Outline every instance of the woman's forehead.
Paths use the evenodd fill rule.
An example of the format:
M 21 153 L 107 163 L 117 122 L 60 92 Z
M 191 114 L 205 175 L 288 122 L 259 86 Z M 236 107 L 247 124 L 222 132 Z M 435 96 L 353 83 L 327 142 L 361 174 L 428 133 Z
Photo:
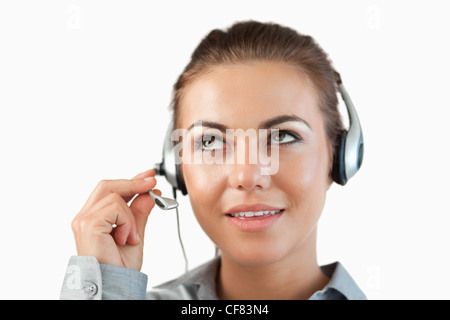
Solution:
M 315 117 L 320 116 L 317 99 L 314 89 L 300 72 L 289 66 L 283 64 L 271 62 L 259 62 L 255 63 L 215 67 L 207 73 L 195 79 L 186 87 L 180 106 L 179 127 L 186 128 L 196 121 L 201 120 L 208 120 L 223 123 L 228 123 L 233 126 L 239 123 L 253 127 L 264 120 L 286 114 L 311 119 L 308 121 L 313 121 Z

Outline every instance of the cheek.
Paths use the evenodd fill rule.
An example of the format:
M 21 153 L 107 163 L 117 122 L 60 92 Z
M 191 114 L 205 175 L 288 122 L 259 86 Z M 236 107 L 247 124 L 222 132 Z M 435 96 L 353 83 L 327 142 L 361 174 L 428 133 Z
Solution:
M 224 219 L 220 219 L 223 215 L 218 204 L 221 203 L 222 197 L 226 188 L 226 179 L 227 175 L 223 166 L 217 165 L 205 165 L 183 164 L 184 177 L 192 209 L 195 216 L 199 224 L 204 231 L 214 243 L 222 243 L 221 239 L 226 238 L 223 232 L 224 228 L 222 224 Z
M 274 183 L 282 188 L 283 192 L 288 200 L 290 209 L 293 214 L 290 218 L 294 219 L 293 224 L 302 230 L 299 235 L 305 236 L 313 229 L 321 214 L 325 201 L 329 183 L 328 174 L 329 161 L 326 154 L 325 156 L 320 148 L 303 153 L 300 153 L 292 157 L 283 159 L 283 163 L 280 163 L 280 169 L 278 174 L 273 177 Z
M 182 164 L 183 175 L 188 191 L 194 195 L 200 195 L 199 192 L 205 191 L 208 195 L 216 189 L 220 188 L 224 181 L 223 181 L 226 176 L 224 172 L 223 166 L 219 165 L 189 164 Z
M 199 219 L 204 215 L 212 211 L 223 193 L 226 183 L 226 175 L 220 165 L 182 164 L 184 178 L 193 210 L 196 215 Z
M 326 161 L 326 156 L 321 154 L 320 150 L 312 150 L 307 153 L 303 153 L 293 154 L 288 157 L 284 157 L 280 162 L 280 168 L 278 174 L 272 177 L 275 179 L 279 180 L 284 190 L 290 193 L 292 192 L 300 193 L 309 192 L 322 186 L 327 181 L 328 173 L 328 161 Z M 296 195 L 301 197 L 301 194 Z

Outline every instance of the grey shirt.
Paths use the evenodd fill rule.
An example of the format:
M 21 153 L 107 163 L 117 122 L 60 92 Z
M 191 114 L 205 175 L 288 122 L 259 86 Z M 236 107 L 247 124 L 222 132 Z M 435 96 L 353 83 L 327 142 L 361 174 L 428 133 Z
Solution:
M 220 263 L 220 256 L 188 272 L 176 279 L 163 284 L 147 292 L 147 275 L 134 270 L 112 265 L 99 264 L 95 257 L 87 256 L 71 256 L 60 295 L 61 299 L 91 299 L 95 300 L 106 299 L 148 299 L 153 300 L 157 299 L 172 300 L 218 300 L 215 281 Z M 320 268 L 330 280 L 326 286 L 312 295 L 309 300 L 361 300 L 367 298 L 345 269 L 338 261 Z

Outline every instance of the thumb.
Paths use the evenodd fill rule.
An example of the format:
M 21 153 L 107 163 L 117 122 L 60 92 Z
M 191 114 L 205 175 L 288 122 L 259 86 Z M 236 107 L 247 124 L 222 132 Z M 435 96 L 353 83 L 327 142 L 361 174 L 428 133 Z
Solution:
M 149 194 L 145 193 L 139 195 L 134 199 L 130 205 L 130 208 L 133 213 L 135 220 L 138 234 L 141 239 L 144 239 L 145 229 L 148 217 L 155 204 L 155 203 Z M 153 192 L 158 195 L 161 195 L 161 191 L 157 189 L 153 189 Z

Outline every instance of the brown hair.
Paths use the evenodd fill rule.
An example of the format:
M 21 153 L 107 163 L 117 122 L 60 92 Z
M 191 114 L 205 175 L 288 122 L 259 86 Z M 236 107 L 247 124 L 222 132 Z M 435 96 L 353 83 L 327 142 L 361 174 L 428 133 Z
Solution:
M 335 70 L 327 55 L 312 37 L 300 34 L 293 29 L 272 23 L 264 23 L 253 21 L 237 22 L 226 30 L 214 29 L 201 41 L 191 56 L 191 60 L 175 83 L 172 103 L 174 128 L 177 128 L 181 102 L 184 90 L 195 77 L 206 72 L 215 66 L 242 63 L 249 61 L 270 61 L 283 63 L 297 68 L 308 80 L 315 90 L 319 99 L 319 106 L 324 118 L 327 136 L 334 152 L 338 135 L 343 128 L 342 122 L 337 107 L 337 85 L 340 81 L 340 76 Z

